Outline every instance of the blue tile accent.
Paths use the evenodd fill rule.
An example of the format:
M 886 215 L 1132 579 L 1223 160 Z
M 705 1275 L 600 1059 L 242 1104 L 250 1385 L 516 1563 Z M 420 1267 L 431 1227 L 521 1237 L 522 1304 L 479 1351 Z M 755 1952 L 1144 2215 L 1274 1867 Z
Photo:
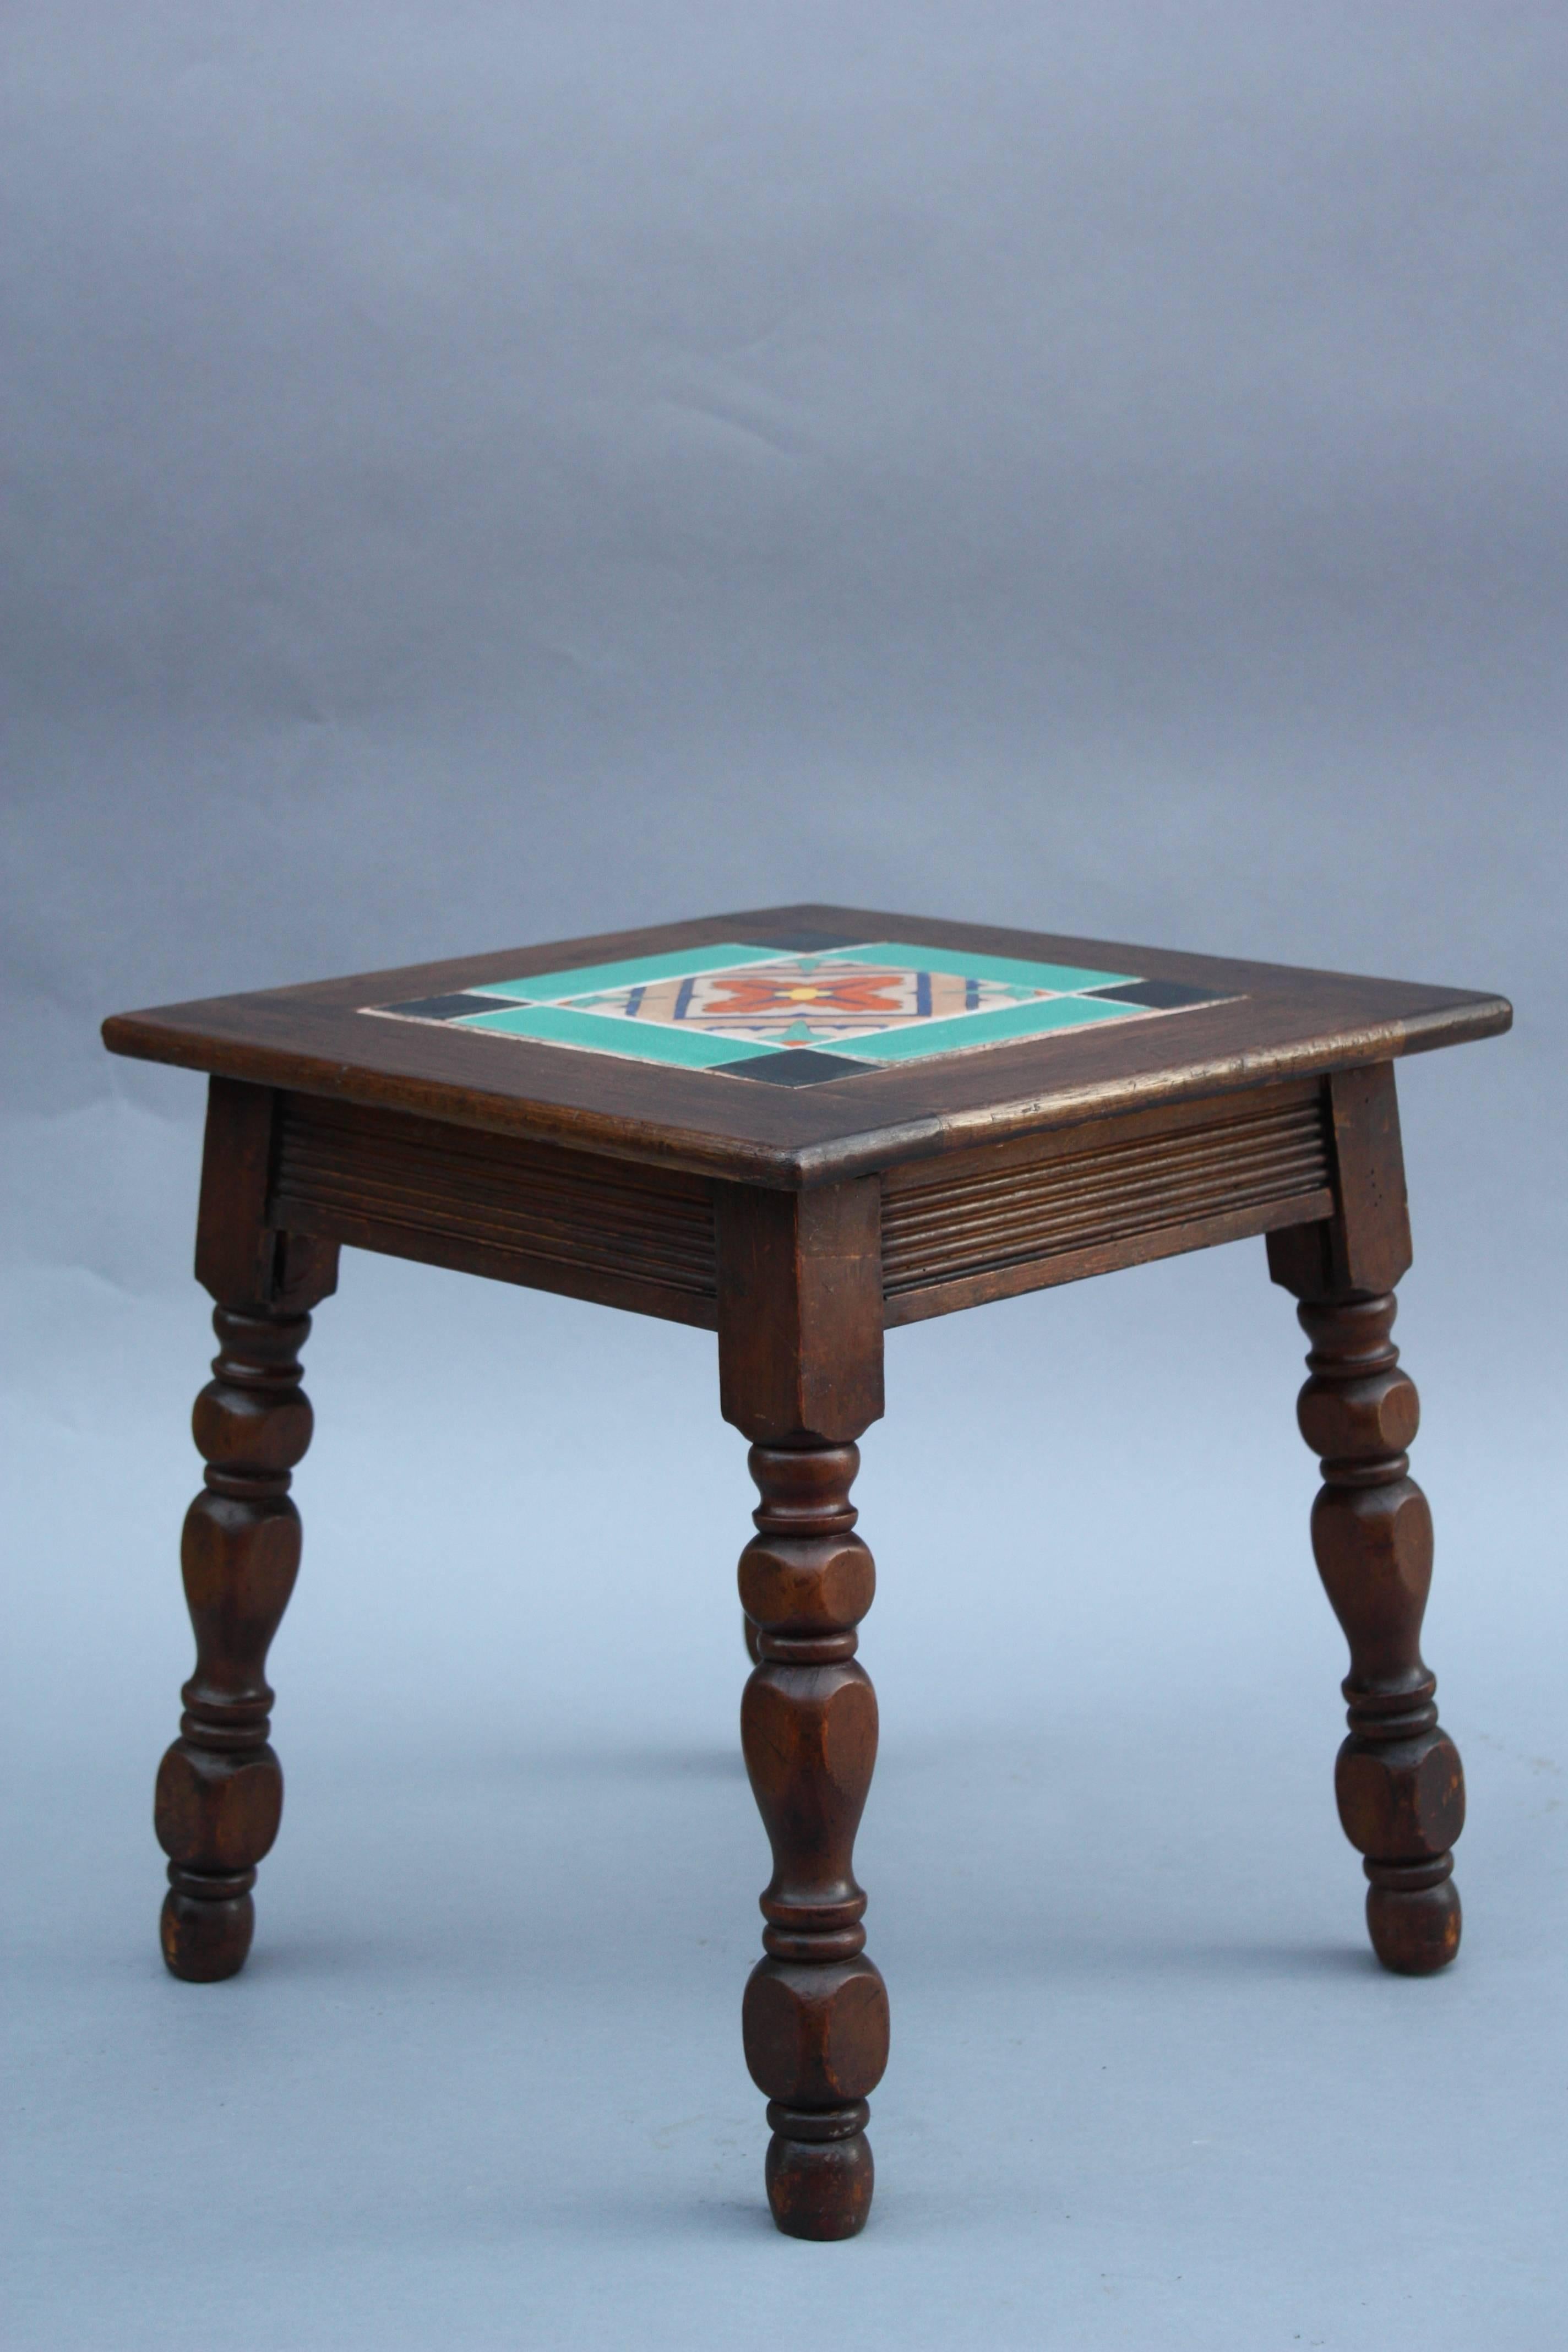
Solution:
M 1131 1017 L 1136 1008 L 1086 997 L 1062 995 L 994 1011 L 922 1024 L 847 1042 L 856 1057 L 880 1062 L 910 1061 L 1003 1042 L 1016 1042 L 1096 1022 Z
M 696 1030 L 645 1024 L 612 1014 L 601 1015 L 563 1007 L 519 1005 L 515 1009 L 460 1021 L 451 1025 L 468 1031 L 494 1033 L 617 1055 L 623 1058 L 701 1068 L 778 1051 L 775 1047 Z
M 922 969 L 963 978 L 973 977 L 1062 992 L 1125 983 L 1138 975 L 1047 964 L 990 956 L 964 950 L 937 949 L 903 942 L 876 942 L 849 950 L 834 951 L 824 960 L 829 962 L 844 961 L 883 961 L 913 970 Z
M 789 959 L 786 951 L 731 943 L 635 958 L 614 963 L 551 972 L 517 979 L 477 982 L 469 984 L 486 993 L 530 1003 L 545 1003 L 634 984 Z

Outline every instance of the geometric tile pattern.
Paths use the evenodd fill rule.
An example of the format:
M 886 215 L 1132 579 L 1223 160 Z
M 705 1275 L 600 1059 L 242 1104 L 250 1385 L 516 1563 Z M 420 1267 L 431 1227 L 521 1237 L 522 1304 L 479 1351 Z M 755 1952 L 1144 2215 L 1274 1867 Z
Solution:
M 1217 1001 L 1215 992 L 1139 976 L 889 941 L 837 940 L 818 933 L 796 942 L 730 942 L 481 984 L 466 992 L 361 1009 L 378 1016 L 452 1025 L 468 1031 L 710 1071 L 718 1076 L 792 1086 L 814 1085 L 876 1068 L 1184 1010 Z

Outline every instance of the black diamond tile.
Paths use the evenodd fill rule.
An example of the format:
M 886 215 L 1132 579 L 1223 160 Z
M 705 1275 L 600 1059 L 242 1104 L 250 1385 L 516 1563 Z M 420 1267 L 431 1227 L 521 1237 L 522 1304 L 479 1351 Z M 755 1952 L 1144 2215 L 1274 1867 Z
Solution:
M 1145 1010 L 1174 1010 L 1218 1001 L 1213 989 L 1151 979 L 1084 992 L 1086 995 L 1097 1000 L 1123 1003 Z
M 875 1064 L 802 1047 L 780 1050 L 765 1056 L 747 1057 L 727 1065 L 709 1066 L 716 1073 L 791 1087 L 809 1086 L 878 1067 Z
M 444 1021 L 504 1009 L 517 1000 L 468 992 L 458 992 L 374 1008 L 378 1012 L 414 1018 Z
M 867 944 L 861 934 L 838 934 L 803 928 L 777 937 L 742 939 L 737 943 L 748 946 L 775 950 L 782 954 L 789 951 L 821 952 Z

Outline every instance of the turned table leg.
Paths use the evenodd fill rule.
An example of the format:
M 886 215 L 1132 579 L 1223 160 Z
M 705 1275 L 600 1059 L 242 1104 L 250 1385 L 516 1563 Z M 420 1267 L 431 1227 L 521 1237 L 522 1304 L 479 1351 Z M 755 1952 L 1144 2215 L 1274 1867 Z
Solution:
M 300 1521 L 289 1492 L 291 1470 L 306 1451 L 311 1433 L 311 1409 L 301 1389 L 298 1352 L 310 1330 L 310 1316 L 264 1316 L 219 1307 L 214 1316 L 221 1348 L 193 1415 L 196 1444 L 207 1461 L 204 1490 L 189 1507 L 182 1538 L 182 1572 L 197 1648 L 195 1673 L 184 1688 L 180 1737 L 163 1758 L 155 1796 L 155 1828 L 171 1864 L 161 1927 L 164 1958 L 174 1975 L 199 1982 L 227 1977 L 243 1966 L 253 1934 L 255 1870 L 276 1837 L 282 1804 L 282 1771 L 268 1738 L 273 1694 L 265 1678 L 266 1656 L 293 1587 L 300 1555 Z
M 1343 1685 L 1350 1729 L 1336 1765 L 1336 1797 L 1344 1833 L 1365 1858 L 1368 1929 L 1378 1958 L 1389 1969 L 1415 1975 L 1433 1972 L 1455 1958 L 1462 1921 L 1451 1850 L 1464 1824 L 1465 1795 L 1460 1756 L 1436 1722 L 1436 1679 L 1420 1655 L 1420 1632 L 1432 1571 L 1432 1524 L 1426 1496 L 1408 1475 L 1407 1446 L 1418 1424 L 1418 1400 L 1390 1336 L 1396 1301 L 1387 1294 L 1300 1305 L 1299 1316 L 1312 1343 L 1298 1415 L 1305 1440 L 1321 1456 L 1324 1482 L 1311 1513 L 1312 1543 L 1320 1574 L 1351 1647 L 1351 1672 Z
M 180 1736 L 164 1755 L 157 1780 L 153 1822 L 170 1865 L 161 1926 L 163 1958 L 174 1975 L 205 1982 L 231 1976 L 243 1966 L 253 1937 L 255 1871 L 276 1838 L 282 1805 L 282 1770 L 268 1739 L 273 1695 L 265 1677 L 266 1657 L 299 1572 L 300 1519 L 289 1493 L 291 1473 L 310 1443 L 312 1412 L 301 1388 L 299 1354 L 310 1328 L 310 1308 L 336 1286 L 336 1246 L 268 1227 L 266 1210 L 278 1097 L 270 1090 L 216 1077 L 210 1086 L 196 1248 L 196 1275 L 218 1301 L 213 1318 L 220 1348 L 192 1418 L 195 1442 L 207 1465 L 203 1490 L 187 1511 L 180 1547 L 184 1589 L 196 1643 L 195 1672 L 184 1687 Z
M 1341 1207 L 1331 1223 L 1269 1236 L 1273 1277 L 1298 1295 L 1300 1319 L 1312 1344 L 1297 1413 L 1303 1436 L 1321 1458 L 1323 1481 L 1310 1519 L 1314 1554 L 1328 1596 L 1349 1642 L 1352 1669 L 1343 1685 L 1350 1727 L 1335 1769 L 1341 1824 L 1365 1862 L 1368 1930 L 1378 1959 L 1398 1973 L 1432 1974 L 1456 1957 L 1462 1923 L 1451 1850 L 1464 1824 L 1465 1795 L 1460 1756 L 1437 1724 L 1435 1678 L 1421 1656 L 1420 1633 L 1432 1574 L 1433 1536 L 1427 1500 L 1408 1474 L 1408 1448 L 1418 1425 L 1418 1399 L 1391 1337 L 1396 1308 L 1393 1286 L 1411 1261 L 1392 1069 L 1386 1066 L 1334 1079 L 1331 1091 Z
M 762 1498 L 738 1574 L 749 1649 L 756 1661 L 742 1703 L 742 1739 L 748 1772 L 773 1851 L 773 1873 L 762 1898 L 764 1954 L 746 1986 L 742 2025 L 747 2067 L 769 2103 L 765 2187 L 775 2222 L 786 2233 L 819 2241 L 849 2237 L 865 2225 L 874 2184 L 867 2103 L 888 2062 L 887 1988 L 864 1949 L 866 1898 L 853 1874 L 853 1845 L 875 1762 L 878 1713 L 871 1684 L 856 1659 L 857 1626 L 872 1601 L 875 1570 L 848 1496 L 859 1459 L 855 1439 L 882 1412 L 879 1187 L 871 1179 L 797 1194 L 721 1186 L 717 1210 L 721 1386 L 723 1415 L 752 1439 L 751 1469 Z
M 759 1664 L 747 1685 L 742 1706 L 742 1742 L 752 1786 L 773 1848 L 774 1873 L 761 1899 L 765 1954 L 746 1987 L 742 2020 L 745 2057 L 754 2082 L 769 2097 L 765 2183 L 775 2221 L 788 2234 L 824 2239 L 853 2235 L 868 2213 L 873 2183 L 867 2097 L 885 2071 L 889 2032 L 886 1985 L 864 1952 L 866 1896 L 853 1876 L 853 1843 L 874 1767 L 879 1723 L 873 1685 L 855 1658 L 857 1624 L 871 1603 L 875 1578 L 870 1552 L 856 1534 L 848 1491 L 859 1462 L 855 1444 L 752 1448 L 749 1461 L 763 1499 L 738 1572 L 742 1601 L 758 1632 Z

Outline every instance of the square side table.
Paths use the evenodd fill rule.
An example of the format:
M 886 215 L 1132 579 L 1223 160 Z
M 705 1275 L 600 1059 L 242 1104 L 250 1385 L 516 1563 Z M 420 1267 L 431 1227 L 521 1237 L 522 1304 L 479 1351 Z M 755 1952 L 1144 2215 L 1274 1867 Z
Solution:
M 155 1827 L 171 1864 L 161 1931 L 168 1968 L 197 1982 L 237 1971 L 253 1937 L 252 1885 L 281 1817 L 265 1660 L 298 1571 L 301 1530 L 289 1485 L 312 1433 L 298 1357 L 345 1244 L 679 1320 L 717 1333 L 721 1414 L 745 1436 L 761 1503 L 738 1574 L 752 1672 L 742 1704 L 742 1746 L 774 1860 L 742 2020 L 746 2062 L 768 2105 L 767 2196 L 783 2231 L 828 2240 L 862 2227 L 873 2192 L 867 2105 L 888 2057 L 888 1993 L 867 1945 L 852 1849 L 877 1751 L 877 1701 L 855 1654 L 875 1574 L 849 1499 L 861 1433 L 883 1412 L 883 1332 L 910 1321 L 1170 1255 L 1258 1234 L 1311 1342 L 1299 1423 L 1322 1465 L 1312 1549 L 1351 1653 L 1336 1790 L 1342 1825 L 1363 1858 L 1371 1941 L 1387 1968 L 1428 1974 L 1454 1958 L 1461 1927 L 1450 1852 L 1463 1822 L 1463 1776 L 1418 1645 L 1432 1564 L 1429 1512 L 1407 1469 L 1418 1402 L 1392 1340 L 1395 1285 L 1412 1260 L 1393 1065 L 1399 1055 L 1505 1031 L 1512 1013 L 1497 996 L 813 904 L 765 909 L 115 1016 L 103 1029 L 110 1050 L 203 1071 L 210 1080 L 195 1270 L 213 1297 L 219 1351 L 194 1416 L 205 1484 L 186 1517 L 181 1554 L 197 1661 L 157 1784 Z

